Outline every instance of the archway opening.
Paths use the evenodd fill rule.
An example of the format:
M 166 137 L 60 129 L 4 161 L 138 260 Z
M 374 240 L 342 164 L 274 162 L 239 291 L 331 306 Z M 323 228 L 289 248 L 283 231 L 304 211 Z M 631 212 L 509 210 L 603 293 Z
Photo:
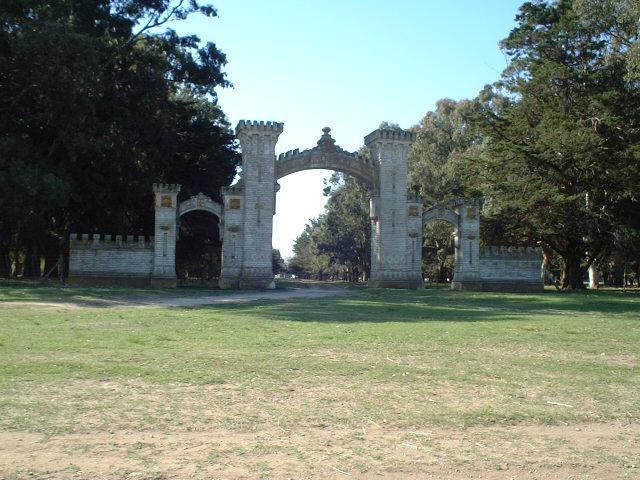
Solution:
M 280 187 L 276 202 L 276 215 L 274 219 L 273 244 L 287 260 L 287 268 L 283 276 L 313 280 L 366 281 L 369 275 L 371 255 L 370 242 L 369 187 L 355 177 L 328 169 L 301 171 L 287 175 L 279 180 Z
M 424 225 L 423 230 L 422 267 L 423 277 L 428 284 L 450 284 L 453 279 L 455 268 L 455 246 L 456 228 L 451 223 L 441 220 L 434 220 Z
M 219 233 L 219 218 L 210 212 L 202 210 L 193 210 L 181 216 L 179 226 L 179 234 L 176 246 L 176 273 L 180 284 L 184 286 L 217 286 L 217 281 L 220 275 L 221 267 L 221 258 L 222 244 Z

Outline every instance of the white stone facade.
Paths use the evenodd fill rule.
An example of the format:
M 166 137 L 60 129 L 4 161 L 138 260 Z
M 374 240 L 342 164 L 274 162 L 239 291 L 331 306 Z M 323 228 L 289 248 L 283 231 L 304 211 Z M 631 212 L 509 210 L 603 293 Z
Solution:
M 455 200 L 446 205 L 435 205 L 422 213 L 422 223 L 426 224 L 435 221 L 445 221 L 454 226 L 455 264 L 452 288 L 459 290 L 497 291 L 541 291 L 544 286 L 540 271 L 542 256 L 540 249 L 510 247 L 480 247 L 480 218 L 481 200 L 476 198 L 464 199 Z
M 71 233 L 70 242 L 69 276 L 77 282 L 98 283 L 104 282 L 118 284 L 124 279 L 129 280 L 142 286 L 149 284 L 153 272 L 154 250 L 154 238 L 127 236 L 128 237 L 95 234 L 91 236 L 87 234 L 81 235 Z
M 223 206 L 201 193 L 178 204 L 180 185 L 154 184 L 155 234 L 149 242 L 128 237 L 105 241 L 85 235 L 72 237 L 70 245 L 70 276 L 74 278 L 129 278 L 147 281 L 154 286 L 176 286 L 175 251 L 180 216 L 192 210 L 204 210 L 219 216 L 220 238 L 223 242 L 220 288 L 273 288 L 272 255 L 272 232 L 278 179 L 294 172 L 311 169 L 330 169 L 353 175 L 368 186 L 370 192 L 371 248 L 371 272 L 369 284 L 374 287 L 419 288 L 422 284 L 422 259 L 423 225 L 433 220 L 444 220 L 454 225 L 456 263 L 452 287 L 463 290 L 534 290 L 543 288 L 540 273 L 541 254 L 537 250 L 508 249 L 501 247 L 480 248 L 480 199 L 461 199 L 423 211 L 421 199 L 407 193 L 407 156 L 416 134 L 406 131 L 379 129 L 366 136 L 364 141 L 371 152 L 371 159 L 345 151 L 336 145 L 327 127 L 313 149 L 291 151 L 276 157 L 276 145 L 285 125 L 275 122 L 240 121 L 235 129 L 242 151 L 242 176 L 236 184 L 222 189 Z
M 234 186 L 223 190 L 225 209 L 225 240 L 223 248 L 223 264 L 220 284 L 221 288 L 268 288 L 274 285 L 271 259 L 273 218 L 278 179 L 294 172 L 311 169 L 332 169 L 353 175 L 368 185 L 372 195 L 372 270 L 370 284 L 376 287 L 416 288 L 421 285 L 421 254 L 419 216 L 409 221 L 409 206 L 416 206 L 416 200 L 407 198 L 407 155 L 416 134 L 407 132 L 390 130 L 377 130 L 366 137 L 365 142 L 372 152 L 372 159 L 342 150 L 331 137 L 329 128 L 325 128 L 316 147 L 303 151 L 295 150 L 275 157 L 276 144 L 284 124 L 272 122 L 240 121 L 236 129 L 236 134 L 240 141 L 243 159 L 241 180 Z

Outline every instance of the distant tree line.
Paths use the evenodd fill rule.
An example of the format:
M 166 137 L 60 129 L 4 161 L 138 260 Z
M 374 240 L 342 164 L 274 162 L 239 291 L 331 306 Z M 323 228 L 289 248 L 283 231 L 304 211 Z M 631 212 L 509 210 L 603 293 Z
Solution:
M 183 198 L 199 192 L 218 197 L 219 187 L 233 180 L 239 160 L 236 144 L 225 116 L 217 104 L 216 88 L 229 86 L 223 70 L 227 58 L 212 43 L 202 44 L 196 36 L 180 35 L 166 27 L 169 22 L 197 14 L 215 17 L 216 11 L 195 1 L 179 2 L 168 0 L 7 0 L 0 3 L 0 276 L 41 276 L 66 252 L 68 233 L 149 234 L 153 231 L 152 182 L 181 183 Z M 184 220 L 183 234 L 189 236 L 188 220 Z
M 324 214 L 309 223 L 302 234 L 296 240 L 293 247 L 294 254 L 288 265 L 288 271 L 298 277 L 325 280 L 363 281 L 367 279 L 370 271 L 370 240 L 369 197 L 367 188 L 354 178 L 346 175 L 335 173 L 326 183 L 325 194 L 328 198 Z
M 623 285 L 625 275 L 637 285 L 640 279 L 640 3 L 633 0 L 561 0 L 523 3 L 516 18 L 517 25 L 500 44 L 509 61 L 499 81 L 483 89 L 475 99 L 456 101 L 445 98 L 414 127 L 418 135 L 410 156 L 410 188 L 423 198 L 425 208 L 460 196 L 479 196 L 485 199 L 482 222 L 482 240 L 484 244 L 541 246 L 549 281 L 565 289 L 582 289 L 587 271 L 613 285 Z M 325 213 L 309 224 L 296 242 L 291 266 L 302 275 L 320 277 L 344 271 L 360 271 L 365 279 L 370 265 L 367 257 L 346 254 L 355 250 L 339 236 L 341 232 L 350 232 L 354 226 L 368 231 L 366 191 L 353 188 L 357 181 L 348 177 L 333 186 Z M 437 223 L 425 227 L 423 252 L 424 272 L 428 278 L 442 281 L 451 280 L 454 265 L 451 226 Z

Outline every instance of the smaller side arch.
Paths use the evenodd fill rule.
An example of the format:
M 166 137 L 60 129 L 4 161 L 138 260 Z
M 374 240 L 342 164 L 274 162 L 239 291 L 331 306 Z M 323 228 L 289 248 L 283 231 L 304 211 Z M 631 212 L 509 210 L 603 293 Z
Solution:
M 206 211 L 215 215 L 222 221 L 223 213 L 223 209 L 222 205 L 214 201 L 209 197 L 199 192 L 198 194 L 180 203 L 178 207 L 178 218 L 189 212 L 196 210 L 201 210 Z
M 435 221 L 444 221 L 449 223 L 453 225 L 456 230 L 458 230 L 460 221 L 459 215 L 454 211 L 448 208 L 443 205 L 436 205 L 424 211 L 422 217 L 422 221 L 423 225 Z

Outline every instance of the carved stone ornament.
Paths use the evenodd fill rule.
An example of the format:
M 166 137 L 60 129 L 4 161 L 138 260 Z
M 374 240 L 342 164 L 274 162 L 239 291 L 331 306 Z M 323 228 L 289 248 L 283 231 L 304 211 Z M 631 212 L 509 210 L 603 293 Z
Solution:
M 172 203 L 172 197 L 169 195 L 162 195 L 161 198 L 161 207 L 170 208 L 172 208 L 173 204 Z
M 473 207 L 468 207 L 466 210 L 466 215 L 467 219 L 475 219 L 476 217 L 476 209 Z
M 232 209 L 239 209 L 241 208 L 241 204 L 240 199 L 236 198 L 232 198 L 229 202 L 229 208 Z

